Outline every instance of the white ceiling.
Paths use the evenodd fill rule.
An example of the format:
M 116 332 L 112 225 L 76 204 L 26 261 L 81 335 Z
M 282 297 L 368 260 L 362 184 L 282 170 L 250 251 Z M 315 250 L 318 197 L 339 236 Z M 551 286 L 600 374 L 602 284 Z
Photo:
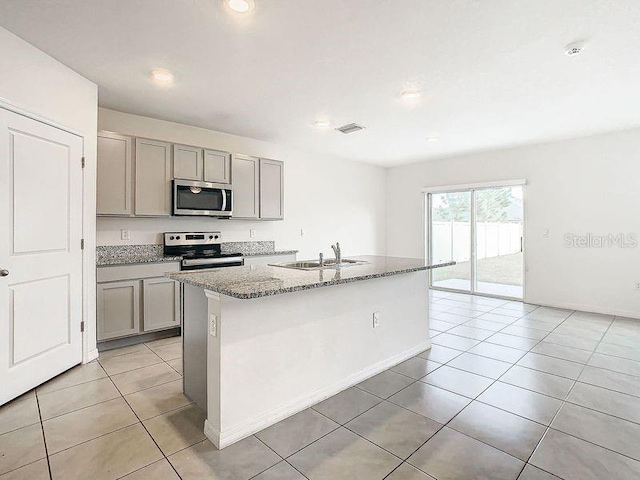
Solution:
M 640 125 L 640 0 L 255 0 L 256 8 L 248 17 L 230 13 L 220 0 L 0 0 L 0 24 L 98 84 L 101 107 L 175 121 L 352 159 L 388 166 L 467 152 L 584 135 Z M 325 114 L 337 126 L 356 121 L 368 129 L 349 135 L 314 127 L 315 119 Z M 175 72 L 176 83 L 162 90 L 149 81 L 149 70 L 160 66 Z M 569 58 L 562 51 L 567 42 L 585 39 L 589 46 L 581 56 Z M 401 90 L 417 85 L 425 94 L 412 105 L 400 99 Z M 438 142 L 425 142 L 427 136 L 439 136 Z

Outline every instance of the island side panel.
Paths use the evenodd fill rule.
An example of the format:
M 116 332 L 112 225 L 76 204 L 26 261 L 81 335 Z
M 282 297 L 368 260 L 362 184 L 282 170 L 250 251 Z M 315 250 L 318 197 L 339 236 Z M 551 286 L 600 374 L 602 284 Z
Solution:
M 182 327 L 183 347 L 183 390 L 186 396 L 203 409 L 207 411 L 207 344 L 208 324 L 207 320 L 208 314 L 208 300 L 202 288 L 183 284 L 183 323 Z
M 221 296 L 219 301 L 210 300 L 209 309 L 219 311 L 220 386 L 210 385 L 209 415 L 216 411 L 211 396 L 214 391 L 220 395 L 217 443 L 221 448 L 277 422 L 390 367 L 430 347 L 428 319 L 428 279 L 426 270 L 376 279 L 247 300 Z M 380 326 L 373 327 L 373 312 L 380 312 Z

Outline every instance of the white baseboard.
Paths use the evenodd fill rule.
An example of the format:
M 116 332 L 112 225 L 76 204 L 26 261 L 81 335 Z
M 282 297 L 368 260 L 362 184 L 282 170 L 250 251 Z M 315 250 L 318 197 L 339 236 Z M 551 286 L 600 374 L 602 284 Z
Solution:
M 431 347 L 431 342 L 427 341 L 401 353 L 393 356 L 308 395 L 297 398 L 292 402 L 221 432 L 217 430 L 206 419 L 204 430 L 205 435 L 217 448 L 222 449 L 232 444 L 302 411 L 326 399 L 400 363 Z
M 86 359 L 82 362 L 84 363 L 88 363 L 98 358 L 99 354 L 99 352 L 96 347 L 95 349 L 88 351 Z
M 530 304 L 556 308 L 566 309 L 608 315 L 631 318 L 640 320 L 640 312 L 634 312 L 607 308 L 603 308 L 593 305 L 580 304 L 567 302 L 556 302 L 538 301 L 534 298 L 527 298 L 525 301 Z

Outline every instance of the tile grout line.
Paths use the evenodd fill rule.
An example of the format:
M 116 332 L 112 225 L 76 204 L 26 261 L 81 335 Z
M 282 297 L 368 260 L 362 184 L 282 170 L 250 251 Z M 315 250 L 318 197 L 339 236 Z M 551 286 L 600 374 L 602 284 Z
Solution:
M 280 458 L 284 462 L 291 466 L 294 470 L 301 474 L 304 478 L 308 480 L 308 477 L 305 475 L 289 462 L 286 460 L 289 458 L 308 446 L 312 443 L 298 450 L 287 457 L 284 457 L 277 452 L 265 442 L 254 434 L 249 437 L 244 437 L 247 438 L 254 437 Z M 273 465 L 272 465 L 264 470 L 249 478 L 248 480 L 252 480 L 263 473 L 269 470 L 280 463 L 280 461 Z M 333 432 L 339 428 L 338 427 L 330 432 L 316 440 L 316 441 Z
M 167 456 L 154 438 L 149 431 L 142 421 L 137 413 L 122 393 L 115 383 L 111 380 L 111 376 L 109 374 L 109 378 L 112 382 L 129 408 L 137 419 L 139 423 L 156 446 L 163 457 L 171 467 L 179 478 L 182 478 L 176 470 L 172 463 L 169 460 Z M 154 461 L 142 467 L 136 471 L 140 470 L 149 466 L 156 462 Z M 135 472 L 129 472 L 124 476 L 119 478 L 123 478 L 130 474 Z M 171 411 L 178 410 L 174 409 L 159 415 L 162 415 Z M 190 445 L 187 449 L 194 445 Z M 162 361 L 166 364 L 166 361 Z M 154 416 L 149 418 L 155 418 Z M 152 388 L 154 387 L 149 387 Z
M 572 403 L 566 401 L 570 395 L 588 363 L 595 353 L 595 349 L 594 349 L 586 363 L 582 367 L 580 373 L 578 374 L 571 387 L 562 401 L 562 403 L 558 409 L 555 413 L 547 428 L 533 450 L 526 463 L 529 464 L 531 459 L 535 453 L 540 447 L 544 439 L 552 428 L 551 426 L 566 403 Z M 603 339 L 604 337 L 613 323 L 613 318 L 602 337 Z M 567 319 L 571 317 L 575 312 L 575 311 L 567 317 Z M 602 340 L 600 340 L 596 347 L 597 348 Z M 579 438 L 572 435 L 575 438 Z M 584 441 L 586 440 L 580 439 Z M 530 464 L 534 466 L 536 465 Z
M 45 457 L 47 462 L 47 466 L 50 480 L 54 479 L 53 478 L 48 450 L 46 439 L 46 435 L 44 429 L 44 423 L 42 419 L 42 415 L 41 413 L 39 400 L 37 392 L 34 388 L 34 394 L 36 402 L 38 409 L 38 413 L 40 421 L 40 425 L 42 433 L 43 442 L 45 450 Z
M 447 422 L 431 437 L 426 441 L 411 454 L 408 458 L 416 452 L 430 440 L 440 431 L 446 427 L 451 429 L 463 435 L 490 447 L 502 452 L 503 453 L 522 462 L 523 462 L 523 466 L 521 470 L 520 471 L 518 476 L 520 476 L 526 467 L 527 463 L 528 465 L 528 460 L 524 461 L 512 455 L 511 454 L 491 445 L 490 445 L 483 441 L 470 436 L 462 432 L 460 432 L 454 428 L 449 426 L 452 421 L 456 418 L 465 410 L 475 401 L 489 406 L 517 416 L 533 422 L 539 424 L 539 423 L 525 417 L 515 414 L 512 413 L 495 406 L 487 404 L 476 399 L 499 381 L 499 380 L 506 372 L 496 379 L 492 379 L 493 381 L 490 385 L 485 388 L 482 393 L 481 393 L 473 399 L 462 409 Z M 444 364 L 451 367 L 449 368 L 456 368 L 447 364 L 452 361 L 459 357 L 459 356 L 450 360 Z M 533 348 L 545 338 L 549 334 L 547 334 L 532 347 Z M 509 367 L 509 371 L 513 366 L 515 366 L 517 362 L 503 362 L 506 363 L 512 363 L 510 369 Z M 510 324 L 505 326 L 504 328 L 511 326 L 514 322 L 519 320 L 520 319 L 516 319 Z M 491 336 L 486 339 L 481 341 L 478 345 L 484 342 L 493 336 L 492 334 Z M 469 349 L 462 353 L 468 353 L 468 350 L 469 350 L 476 347 L 474 346 Z M 531 350 L 530 348 L 523 356 L 530 352 Z M 503 330 L 498 331 L 500 332 L 496 332 L 494 333 L 499 333 Z M 483 375 L 483 378 L 490 378 L 488 377 L 484 377 Z M 443 390 L 450 391 L 448 390 L 447 390 L 443 388 Z M 472 372 L 466 372 L 469 373 L 474 373 Z M 543 435 L 541 438 L 545 437 Z M 533 392 L 536 393 L 540 393 L 538 392 Z M 418 468 L 418 470 L 422 470 Z M 428 472 L 424 472 L 427 473 L 428 475 Z M 491 342 L 486 342 L 489 343 Z M 440 388 L 442 387 L 437 387 Z M 456 392 L 451 392 L 454 393 Z M 554 397 L 549 397 L 552 398 Z

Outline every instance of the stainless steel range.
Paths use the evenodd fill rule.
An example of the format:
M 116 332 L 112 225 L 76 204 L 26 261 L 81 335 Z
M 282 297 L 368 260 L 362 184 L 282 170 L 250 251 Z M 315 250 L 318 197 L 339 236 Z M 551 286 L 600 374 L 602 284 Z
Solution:
M 244 264 L 244 259 L 241 253 L 221 253 L 221 232 L 168 232 L 164 234 L 164 254 L 170 256 L 182 256 L 181 270 L 187 270 L 217 268 L 235 266 L 240 266 Z

